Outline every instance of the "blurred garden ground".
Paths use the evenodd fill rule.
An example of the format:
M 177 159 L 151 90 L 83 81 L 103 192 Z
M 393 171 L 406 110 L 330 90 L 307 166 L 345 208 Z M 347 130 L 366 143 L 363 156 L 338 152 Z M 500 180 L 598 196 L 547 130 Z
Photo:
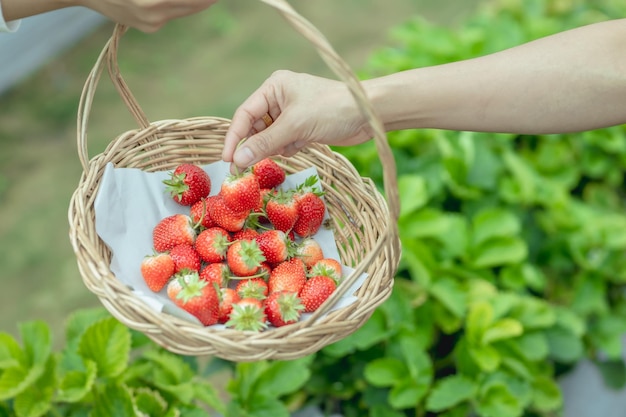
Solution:
M 17 335 L 17 322 L 45 319 L 54 329 L 59 329 L 68 314 L 78 308 L 98 305 L 98 299 L 83 286 L 68 238 L 67 208 L 81 172 L 76 152 L 76 110 L 85 79 L 112 30 L 112 24 L 105 24 L 74 47 L 54 59 L 33 75 L 0 97 L 0 280 L 2 284 L 0 330 Z M 247 0 L 223 0 L 208 11 L 170 23 L 157 33 L 148 35 L 132 30 L 123 38 L 120 48 L 120 70 L 150 120 L 208 115 L 230 118 L 235 108 L 277 68 L 333 76 L 311 46 L 303 39 L 268 5 Z M 433 0 L 371 0 L 317 1 L 293 0 L 292 5 L 324 33 L 342 57 L 357 71 L 365 64 L 370 53 L 385 44 L 390 28 L 417 14 L 444 25 L 452 25 L 467 14 L 479 1 Z M 121 133 L 136 126 L 105 74 L 100 81 L 89 126 L 89 148 L 91 156 L 101 152 L 109 141 Z M 0 57 L 0 62 L 11 57 Z

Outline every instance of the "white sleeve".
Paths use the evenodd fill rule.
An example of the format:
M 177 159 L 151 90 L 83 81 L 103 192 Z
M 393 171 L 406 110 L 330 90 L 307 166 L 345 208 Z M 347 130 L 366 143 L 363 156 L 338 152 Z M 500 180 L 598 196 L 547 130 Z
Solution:
M 19 28 L 21 21 L 19 20 L 7 22 L 5 22 L 2 11 L 2 3 L 0 0 L 0 32 L 15 32 Z

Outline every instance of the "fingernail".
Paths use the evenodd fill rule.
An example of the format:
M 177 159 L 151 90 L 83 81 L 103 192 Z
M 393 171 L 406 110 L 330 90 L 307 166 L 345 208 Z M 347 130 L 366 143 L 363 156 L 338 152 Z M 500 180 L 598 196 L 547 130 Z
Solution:
M 253 160 L 254 156 L 251 150 L 247 147 L 242 147 L 235 152 L 234 161 L 237 166 L 244 167 L 248 167 Z

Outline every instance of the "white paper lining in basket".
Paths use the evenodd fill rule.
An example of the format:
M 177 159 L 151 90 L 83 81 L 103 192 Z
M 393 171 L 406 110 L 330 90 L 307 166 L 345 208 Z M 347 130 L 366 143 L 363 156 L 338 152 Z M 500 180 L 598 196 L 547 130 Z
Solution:
M 131 291 L 158 312 L 164 312 L 200 324 L 197 319 L 174 304 L 168 297 L 165 289 L 158 293 L 152 292 L 145 283 L 140 272 L 140 264 L 145 255 L 153 253 L 152 232 L 154 227 L 162 218 L 177 213 L 189 214 L 189 208 L 175 203 L 166 191 L 162 181 L 170 176 L 169 171 L 147 172 L 133 168 L 116 168 L 110 162 L 105 169 L 94 204 L 95 208 L 96 231 L 112 252 L 110 269 L 118 279 L 130 287 Z M 227 163 L 219 161 L 202 166 L 209 175 L 212 183 L 211 195 L 216 195 L 229 169 Z M 325 256 L 340 260 L 334 236 L 331 230 L 322 227 L 314 237 L 321 245 Z M 333 311 L 347 306 L 357 300 L 354 294 L 365 281 L 367 274 L 362 274 L 329 311 Z M 307 178 L 318 173 L 314 166 L 287 176 L 282 187 L 290 189 L 303 182 Z M 343 264 L 343 276 L 348 276 L 353 270 Z M 310 315 L 305 313 L 302 319 L 306 320 Z

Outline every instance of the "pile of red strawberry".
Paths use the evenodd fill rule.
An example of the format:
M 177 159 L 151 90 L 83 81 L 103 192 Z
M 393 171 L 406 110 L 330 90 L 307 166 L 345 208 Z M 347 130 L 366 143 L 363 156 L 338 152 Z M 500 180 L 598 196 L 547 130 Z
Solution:
M 240 173 L 227 175 L 217 194 L 211 195 L 211 178 L 201 167 L 191 164 L 180 164 L 163 183 L 174 200 L 181 205 L 189 207 L 189 214 L 173 214 L 162 219 L 155 225 L 152 235 L 154 254 L 146 255 L 141 264 L 141 273 L 148 287 L 156 293 L 166 288 L 167 294 L 175 304 L 194 316 L 206 326 L 221 323 L 238 330 L 260 331 L 271 325 L 276 327 L 298 322 L 303 312 L 313 312 L 333 293 L 342 276 L 341 264 L 335 259 L 326 257 L 315 236 L 323 223 L 326 207 L 315 176 L 310 177 L 296 187 L 287 189 L 281 188 L 286 176 L 284 170 L 273 160 L 268 158 Z

